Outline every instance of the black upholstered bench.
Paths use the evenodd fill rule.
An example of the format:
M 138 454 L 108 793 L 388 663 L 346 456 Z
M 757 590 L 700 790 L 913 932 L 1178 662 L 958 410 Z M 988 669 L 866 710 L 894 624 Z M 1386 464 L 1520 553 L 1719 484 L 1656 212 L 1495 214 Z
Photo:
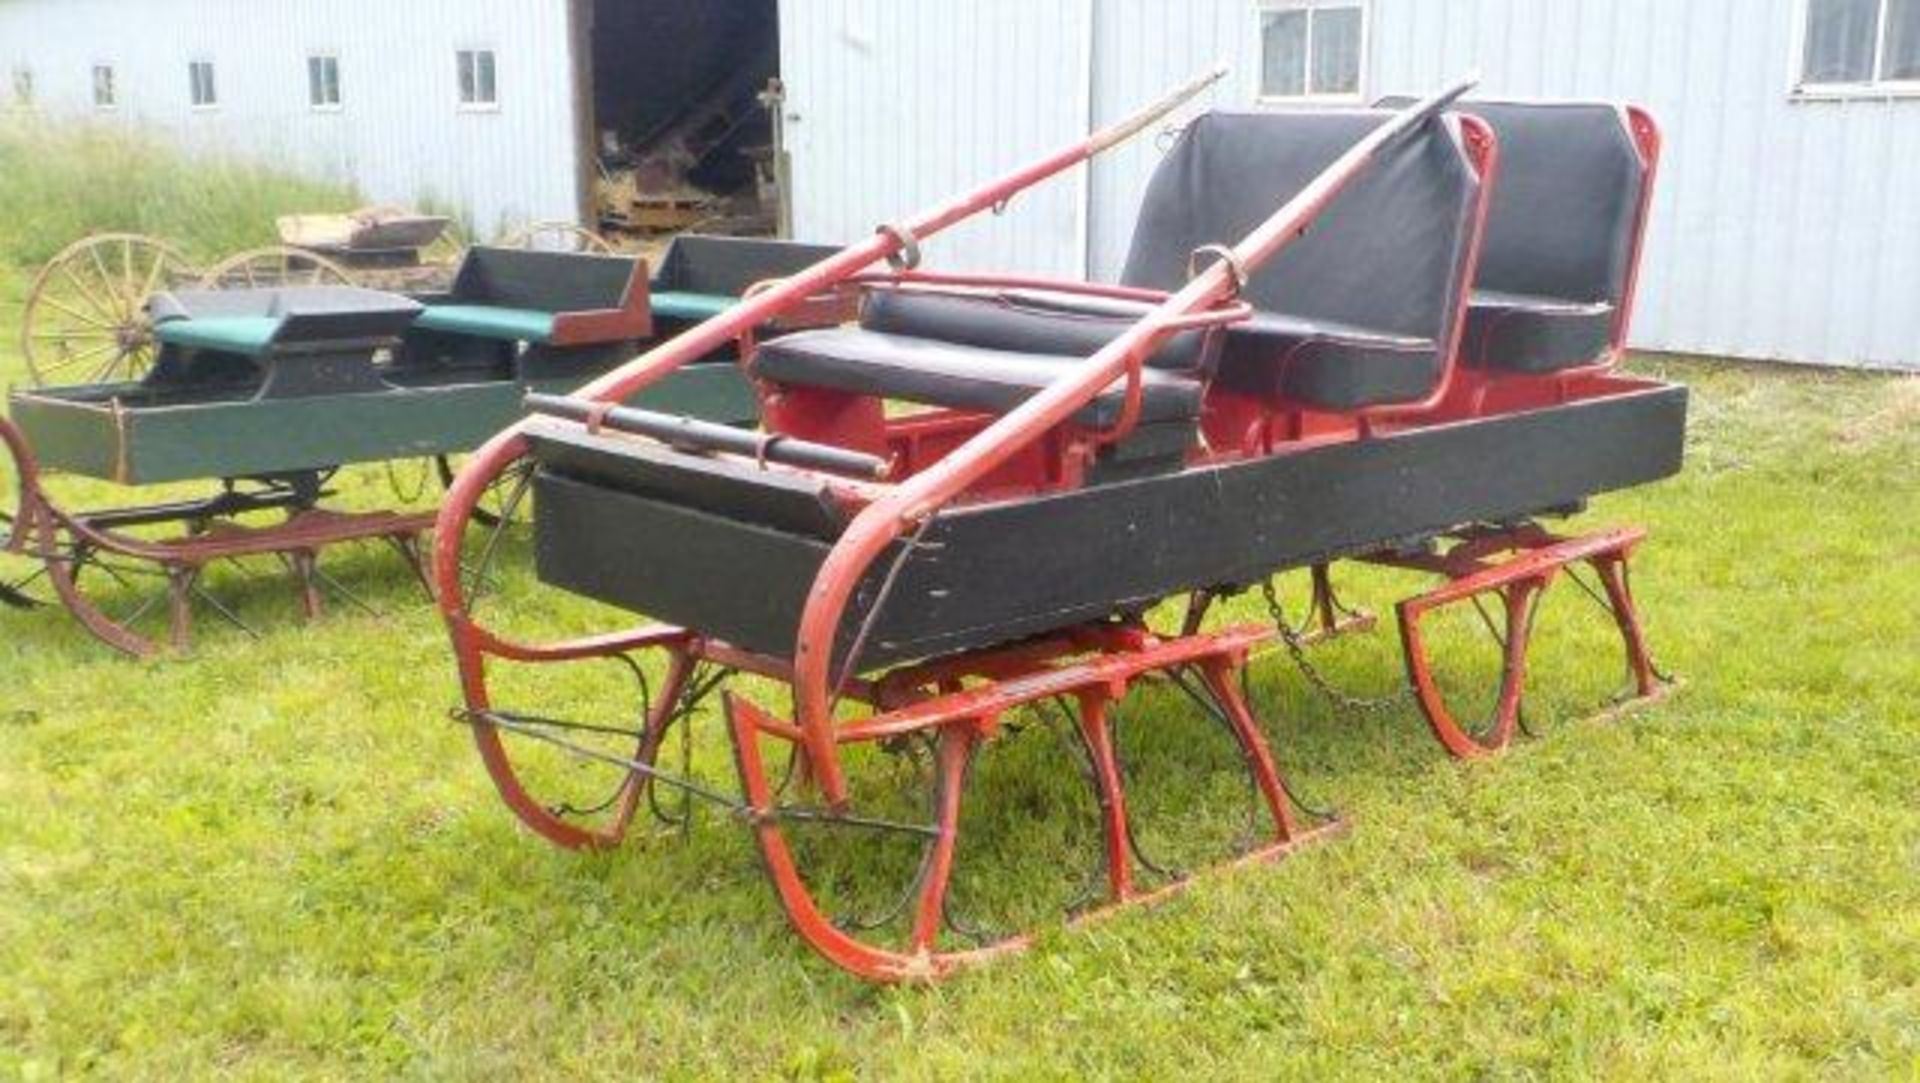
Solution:
M 147 301 L 160 349 L 155 363 L 142 382 L 152 388 L 240 390 L 262 400 L 386 390 L 388 386 L 375 367 L 376 355 L 395 346 L 421 312 L 421 306 L 404 296 L 352 287 L 312 286 L 246 290 L 162 292 Z
M 1142 422 L 1193 420 L 1208 379 L 1281 406 L 1336 411 L 1419 401 L 1433 393 L 1446 369 L 1480 215 L 1481 178 L 1464 151 L 1458 120 L 1444 118 L 1388 148 L 1380 162 L 1341 194 L 1313 228 L 1253 276 L 1243 293 L 1256 315 L 1211 337 L 1193 331 L 1165 343 L 1149 361 L 1143 383 Z M 1142 302 L 1027 290 L 941 292 L 893 287 L 870 292 L 858 327 L 798 333 L 761 346 L 754 372 L 768 381 L 985 411 L 1009 410 L 1122 333 L 1150 307 Z M 1191 254 L 1202 246 L 1233 243 L 1289 199 L 1389 114 L 1365 109 L 1310 112 L 1209 113 L 1193 121 L 1157 171 L 1148 189 L 1121 282 L 1166 293 L 1185 285 Z M 1124 396 L 1118 384 L 1075 418 L 1081 424 L 1106 424 L 1116 417 Z
M 1645 199 L 1653 162 L 1634 134 L 1628 108 L 1606 102 L 1494 101 L 1473 100 L 1458 107 L 1484 120 L 1495 132 L 1499 149 L 1499 180 L 1492 193 L 1480 261 L 1462 345 L 1462 362 L 1475 368 L 1515 373 L 1546 374 L 1601 363 L 1625 344 L 1622 312 L 1628 301 L 1640 245 Z

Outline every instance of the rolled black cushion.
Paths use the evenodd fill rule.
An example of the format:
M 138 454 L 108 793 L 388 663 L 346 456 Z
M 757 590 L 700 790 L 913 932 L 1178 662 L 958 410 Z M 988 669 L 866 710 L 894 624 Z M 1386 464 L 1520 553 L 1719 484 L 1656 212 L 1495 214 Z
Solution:
M 1009 291 L 994 293 L 960 293 L 907 289 L 884 289 L 870 293 L 862 309 L 861 325 L 870 330 L 1021 353 L 1058 354 L 1086 359 L 1134 325 L 1153 306 L 1125 300 L 1038 291 Z M 1206 335 L 1190 331 L 1173 337 L 1146 360 L 1150 367 L 1189 373 L 1202 371 L 1208 364 Z
M 753 362 L 754 375 L 776 383 L 826 388 L 933 405 L 995 413 L 1009 412 L 1085 359 L 1057 354 L 1015 352 L 856 328 L 835 328 L 795 333 L 761 344 Z M 1200 381 L 1155 369 L 1143 369 L 1141 421 L 1145 423 L 1197 419 L 1201 396 Z M 1124 382 L 1118 382 L 1074 416 L 1081 425 L 1106 427 L 1118 420 L 1124 399 Z
M 1608 349 L 1612 339 L 1615 311 L 1612 305 L 1604 302 L 1585 303 L 1493 291 L 1477 291 L 1473 294 L 1461 352 L 1466 364 L 1479 368 L 1538 374 L 1554 372 L 1593 363 Z
M 1265 396 L 1278 395 L 1335 410 L 1351 409 L 1383 401 L 1412 401 L 1427 393 L 1438 348 L 1432 340 L 1378 332 L 1325 320 L 1312 320 L 1259 311 L 1250 320 L 1230 326 L 1217 366 L 1216 380 L 1227 389 Z

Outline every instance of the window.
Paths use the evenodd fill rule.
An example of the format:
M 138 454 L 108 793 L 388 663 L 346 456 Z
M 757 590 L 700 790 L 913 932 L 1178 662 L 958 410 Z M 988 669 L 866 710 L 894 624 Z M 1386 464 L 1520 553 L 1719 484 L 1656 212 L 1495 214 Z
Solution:
M 495 53 L 491 50 L 459 50 L 457 56 L 459 102 L 462 107 L 472 109 L 485 109 L 497 106 Z
M 104 110 L 117 108 L 117 92 L 114 67 L 107 64 L 95 64 L 92 69 L 92 95 L 94 107 Z
M 1798 67 L 1798 89 L 1818 91 L 1822 89 L 1859 90 L 1913 89 L 1920 92 L 1920 0 L 1806 0 L 1806 13 Z
M 215 81 L 214 64 L 210 61 L 199 60 L 190 62 L 189 67 L 191 103 L 194 108 L 205 109 L 216 107 L 218 103 Z
M 338 58 L 332 55 L 318 54 L 309 56 L 308 61 L 309 96 L 311 107 L 322 110 L 339 109 L 341 102 Z
M 30 107 L 34 101 L 34 75 L 32 69 L 23 65 L 14 68 L 12 75 L 12 88 L 14 105 L 23 108 Z
M 1361 90 L 1365 14 L 1362 0 L 1263 0 L 1260 11 L 1261 56 L 1260 97 L 1267 98 L 1358 98 Z

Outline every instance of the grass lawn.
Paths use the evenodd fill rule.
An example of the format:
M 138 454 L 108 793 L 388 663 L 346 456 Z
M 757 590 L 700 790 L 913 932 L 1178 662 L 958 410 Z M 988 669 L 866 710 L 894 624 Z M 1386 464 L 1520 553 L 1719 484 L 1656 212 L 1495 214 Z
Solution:
M 439 622 L 391 559 L 370 552 L 340 569 L 382 611 L 298 624 L 288 594 L 228 579 L 261 642 L 205 618 L 194 654 L 145 665 L 112 656 L 57 611 L 0 611 L 0 1076 L 794 1077 L 1332 1076 L 1897 1077 L 1920 1076 L 1920 381 L 1643 359 L 1636 366 L 1694 386 L 1689 467 L 1678 480 L 1599 500 L 1583 523 L 1643 522 L 1653 530 L 1635 579 L 1657 653 L 1686 683 L 1671 700 L 1616 721 L 1580 721 L 1620 677 L 1617 651 L 1600 619 L 1563 587 L 1547 603 L 1530 714 L 1541 735 L 1491 763 L 1447 761 L 1411 707 L 1345 719 L 1309 692 L 1280 655 L 1255 663 L 1254 698 L 1300 791 L 1350 817 L 1352 833 L 1280 863 L 1209 878 L 1162 907 L 1044 938 L 1036 950 L 936 988 L 872 989 L 816 960 L 785 927 L 744 831 L 710 813 L 685 832 L 654 826 L 612 855 L 563 854 L 523 832 L 495 796 L 462 729 L 446 720 L 456 696 Z M 987 910 L 1045 922 L 1094 855 L 1070 765 L 1037 729 L 1011 738 L 978 779 L 961 889 Z M 1128 705 L 1143 765 L 1161 772 L 1148 842 L 1184 856 L 1238 823 L 1237 781 L 1190 708 L 1153 688 Z M 1345 688 L 1379 693 L 1401 679 L 1393 642 L 1381 632 L 1321 647 L 1318 662 Z M 581 627 L 595 612 L 537 590 L 522 570 L 508 574 L 498 603 L 521 627 Z M 16 266 L 0 264 L 0 383 L 19 379 Z M 551 673 L 525 685 L 553 709 L 613 694 L 597 674 Z M 724 747 L 709 712 L 691 754 L 704 778 L 725 779 Z M 1381 608 L 1413 580 L 1348 571 L 1356 600 Z M 847 880 L 881 879 L 893 857 L 880 845 L 839 856 Z M 349 480 L 351 499 L 376 499 L 385 481 L 373 472 Z

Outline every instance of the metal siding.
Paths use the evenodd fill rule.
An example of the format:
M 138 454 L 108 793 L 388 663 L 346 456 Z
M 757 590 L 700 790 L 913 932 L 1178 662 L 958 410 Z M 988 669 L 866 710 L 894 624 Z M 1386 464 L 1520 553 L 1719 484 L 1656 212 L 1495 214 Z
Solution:
M 1683 6 L 1646 0 L 1373 0 L 1366 92 L 1419 91 L 1471 67 L 1481 69 L 1485 94 L 1616 98 L 1644 103 L 1663 124 L 1666 148 L 1635 324 L 1635 343 L 1646 348 L 1752 357 L 1920 368 L 1920 242 L 1920 201 L 1904 196 L 1920 168 L 1920 101 L 1792 102 L 1786 92 L 1796 7 L 1788 0 L 1692 0 Z M 1102 118 L 1179 76 L 1182 65 L 1208 52 L 1234 57 L 1251 73 L 1256 7 L 1248 0 L 1212 0 L 1179 10 L 1147 0 L 1106 0 L 1101 7 L 1095 102 Z M 1094 272 L 1111 278 L 1123 261 L 1132 219 L 1155 154 L 1138 145 L 1111 157 L 1095 171 L 1091 245 Z M 1253 103 L 1251 77 L 1238 77 L 1222 97 L 1235 106 Z
M 534 219 L 574 219 L 578 212 L 576 126 L 566 0 L 280 0 L 13 0 L 0 6 L 0 64 L 32 66 L 43 111 L 105 117 L 164 130 L 201 149 L 290 165 L 305 173 L 352 182 L 369 200 L 404 204 L 427 200 L 457 207 L 483 236 Z M 497 52 L 499 109 L 490 113 L 458 110 L 454 50 L 465 47 L 490 47 Z M 333 52 L 339 56 L 343 108 L 335 113 L 314 111 L 308 104 L 306 62 L 309 52 Z M 207 112 L 190 108 L 187 63 L 201 57 L 215 62 L 219 108 Z M 91 67 L 97 62 L 114 63 L 121 105 L 114 113 L 98 113 L 91 104 Z
M 793 165 L 794 233 L 805 239 L 844 243 L 868 234 L 881 222 L 896 220 L 1057 148 L 1083 133 L 1086 124 L 1084 44 L 1086 4 L 1079 0 L 1042 4 L 1011 0 L 956 4 L 939 0 L 782 0 L 781 9 L 782 76 L 787 92 L 787 139 Z M 932 240 L 927 247 L 928 265 L 951 269 L 993 268 L 1078 277 L 1081 269 L 1082 185 L 1069 175 L 1022 195 L 1001 216 L 982 216 Z
M 1485 94 L 1618 98 L 1644 104 L 1663 125 L 1666 146 L 1634 330 L 1635 344 L 1648 348 L 1735 356 L 1920 368 L 1920 251 L 1920 209 L 1909 195 L 1920 166 L 1920 100 L 1791 101 L 1787 92 L 1799 6 L 1789 0 L 1404 0 L 1375 0 L 1370 91 L 1429 87 L 1446 73 L 1479 66 Z

